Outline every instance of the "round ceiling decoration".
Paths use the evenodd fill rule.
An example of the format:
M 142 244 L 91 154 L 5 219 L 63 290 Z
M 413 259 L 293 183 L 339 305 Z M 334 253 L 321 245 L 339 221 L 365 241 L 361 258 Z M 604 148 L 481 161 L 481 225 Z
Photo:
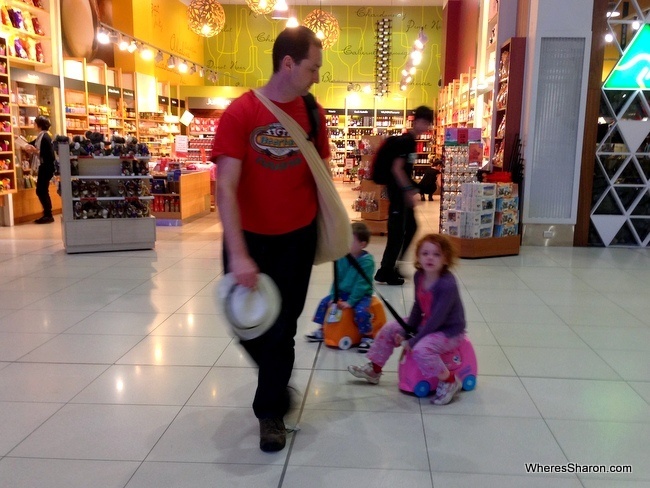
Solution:
M 221 4 L 216 0 L 192 0 L 187 10 L 188 20 L 188 24 L 191 30 L 197 34 L 206 37 L 211 37 L 217 34 L 223 30 L 225 23 L 225 13 Z
M 312 30 L 321 41 L 324 49 L 331 47 L 338 39 L 340 30 L 338 21 L 332 14 L 319 9 L 315 9 L 307 15 L 302 24 Z

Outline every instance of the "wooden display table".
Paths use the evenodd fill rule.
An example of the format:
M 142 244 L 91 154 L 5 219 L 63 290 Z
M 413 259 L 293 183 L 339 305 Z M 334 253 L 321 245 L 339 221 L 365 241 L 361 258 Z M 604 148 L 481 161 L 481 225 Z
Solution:
M 388 218 L 389 200 L 385 198 L 381 198 L 382 192 L 384 189 L 384 185 L 375 184 L 372 180 L 362 179 L 360 184 L 362 193 L 374 193 L 379 208 L 375 211 L 371 212 L 361 211 L 361 221 L 366 224 L 373 235 L 387 235 L 387 226 Z
M 209 171 L 190 171 L 181 174 L 178 182 L 170 182 L 166 184 L 175 191 L 162 194 L 152 192 L 155 202 L 151 213 L 157 220 L 157 225 L 177 225 L 190 218 L 203 215 L 210 212 L 211 206 L 211 184 Z M 163 205 L 164 211 L 157 208 L 158 199 L 162 199 L 163 204 L 169 203 L 169 210 Z
M 499 237 L 487 238 L 478 238 L 474 239 L 451 236 L 447 236 L 456 249 L 458 256 L 462 258 L 480 258 L 504 256 L 518 255 L 520 246 L 520 235 Z
M 29 188 L 20 190 L 10 196 L 13 200 L 13 218 L 15 224 L 23 223 L 32 221 L 42 216 L 43 212 L 42 206 L 36 194 L 35 188 Z M 61 213 L 62 206 L 61 199 L 57 192 L 57 184 L 49 184 L 49 192 L 52 203 L 52 213 L 55 215 Z

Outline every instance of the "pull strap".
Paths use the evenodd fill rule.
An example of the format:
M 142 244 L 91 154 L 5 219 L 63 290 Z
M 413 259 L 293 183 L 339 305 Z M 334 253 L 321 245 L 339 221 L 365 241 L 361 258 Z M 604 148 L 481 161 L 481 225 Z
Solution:
M 368 277 L 363 269 L 356 259 L 351 254 L 347 254 L 346 257 L 350 263 L 355 269 L 364 279 L 369 284 L 376 294 L 382 301 L 391 314 L 407 333 L 409 336 L 413 336 L 417 333 L 404 320 L 393 307 L 376 288 L 372 280 Z

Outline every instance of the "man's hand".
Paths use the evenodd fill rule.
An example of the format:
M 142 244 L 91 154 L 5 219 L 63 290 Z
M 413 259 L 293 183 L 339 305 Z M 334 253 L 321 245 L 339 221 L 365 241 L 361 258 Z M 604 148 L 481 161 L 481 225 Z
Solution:
M 416 202 L 415 197 L 419 195 L 418 190 L 414 188 L 413 189 L 407 190 L 402 193 L 404 193 L 405 205 L 412 208 L 415 206 Z
M 259 268 L 249 255 L 236 258 L 229 260 L 229 268 L 233 275 L 237 283 L 248 288 L 255 288 L 258 280 Z

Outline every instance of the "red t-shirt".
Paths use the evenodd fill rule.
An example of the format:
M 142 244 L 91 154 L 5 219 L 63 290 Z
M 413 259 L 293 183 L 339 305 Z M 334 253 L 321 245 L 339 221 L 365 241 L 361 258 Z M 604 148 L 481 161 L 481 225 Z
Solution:
M 257 233 L 271 235 L 283 234 L 308 225 L 315 218 L 318 205 L 314 179 L 307 163 L 286 130 L 251 91 L 234 100 L 221 117 L 213 144 L 211 158 L 214 162 L 220 156 L 225 155 L 242 161 L 241 173 L 237 193 L 242 229 Z M 291 102 L 276 104 L 291 116 L 309 133 L 311 129 L 306 107 L 302 98 L 298 97 Z M 316 147 L 323 160 L 330 156 L 324 112 L 319 104 L 320 124 L 316 143 Z

